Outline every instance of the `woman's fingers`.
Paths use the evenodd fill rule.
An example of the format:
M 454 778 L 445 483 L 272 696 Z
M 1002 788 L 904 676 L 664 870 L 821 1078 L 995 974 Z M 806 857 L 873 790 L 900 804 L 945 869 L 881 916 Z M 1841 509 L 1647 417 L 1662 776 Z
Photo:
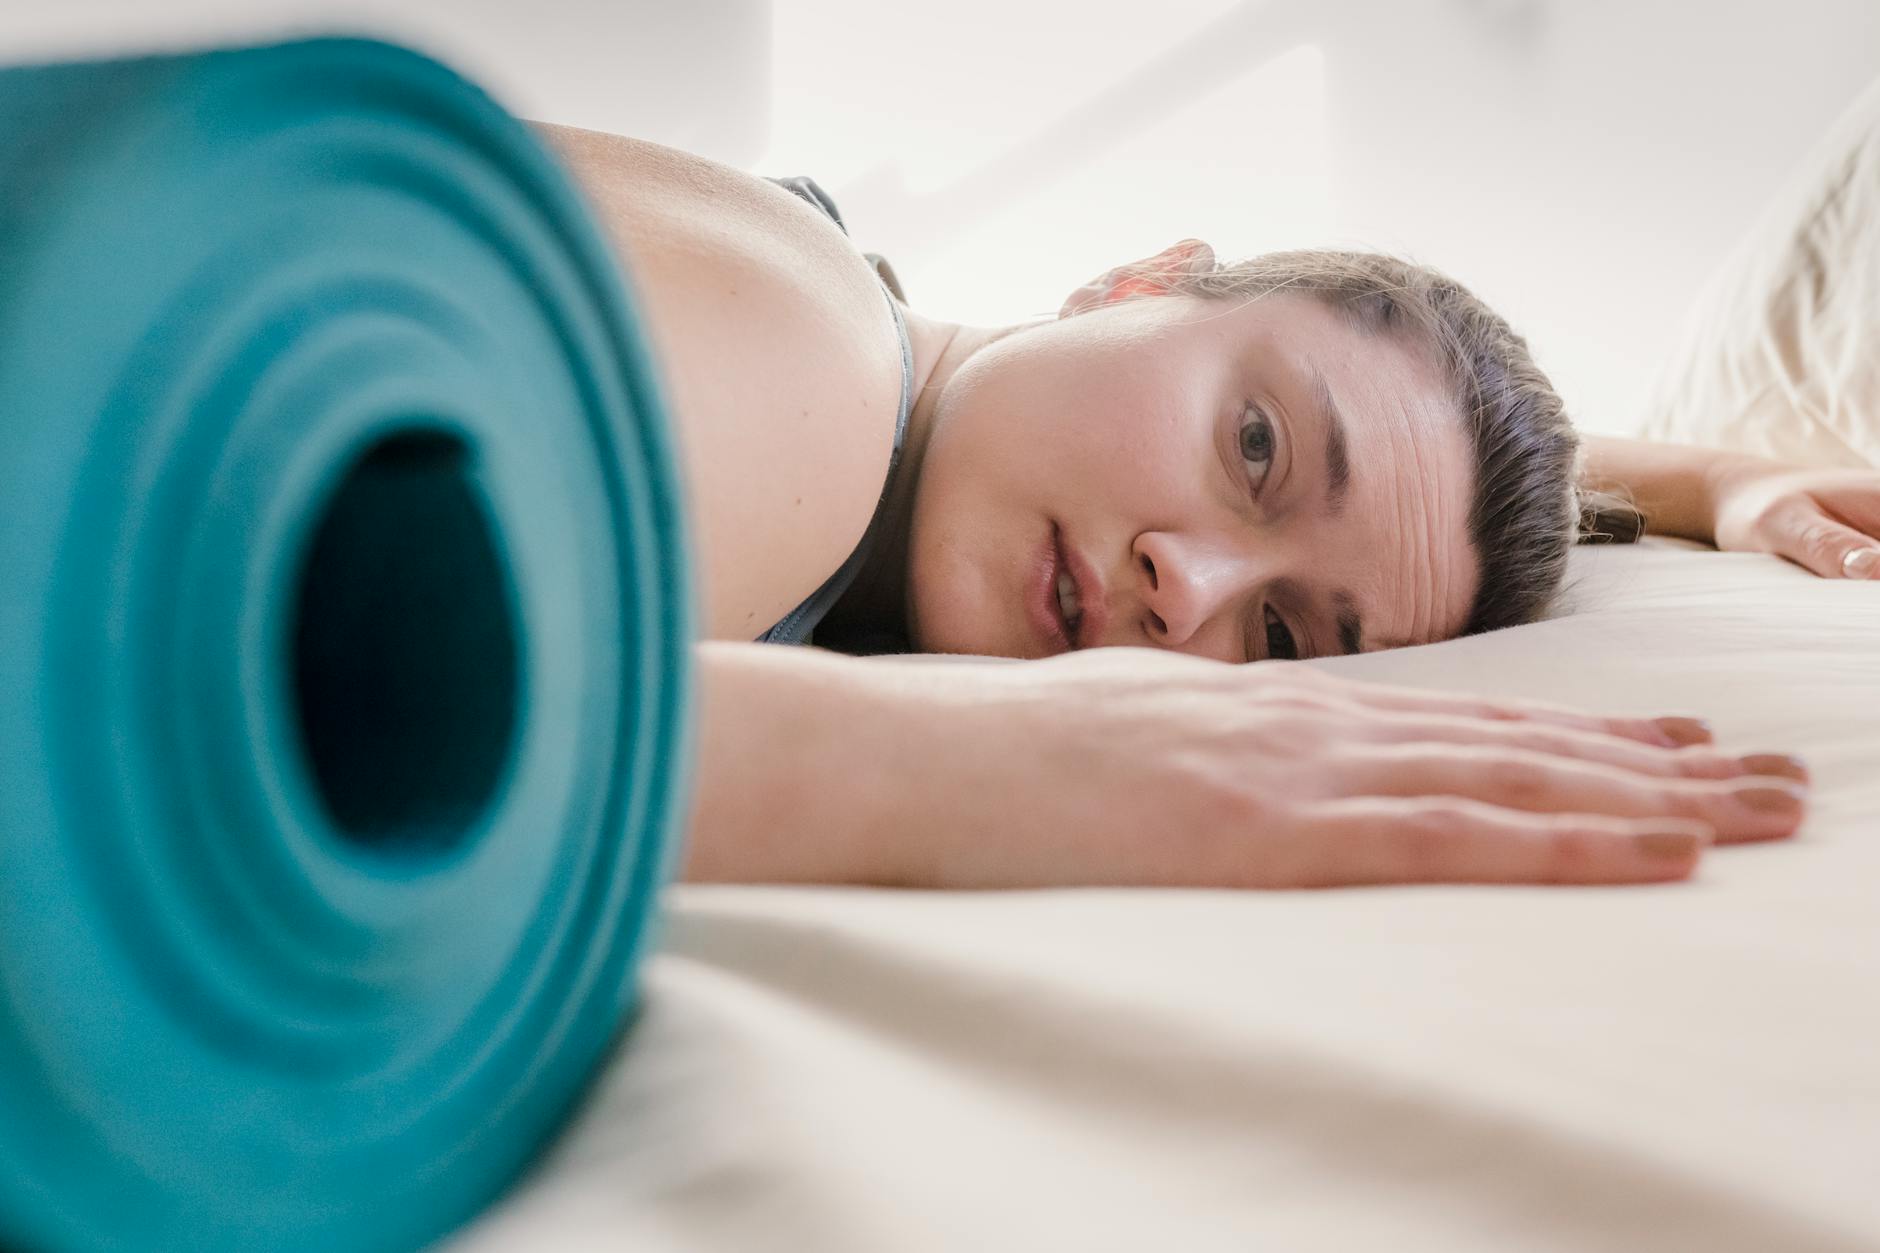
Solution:
M 1603 716 L 1541 703 L 1500 701 L 1456 693 L 1430 692 L 1340 680 L 1349 684 L 1349 691 L 1340 695 L 1362 706 L 1392 712 L 1429 714 L 1494 722 L 1531 722 L 1625 738 L 1663 747 L 1678 747 L 1710 743 L 1713 737 L 1708 725 L 1697 719 L 1679 716 L 1652 718 Z
M 1804 764 L 1792 756 L 1770 753 L 1739 755 L 1726 753 L 1707 743 L 1675 748 L 1614 735 L 1528 721 L 1492 721 L 1443 715 L 1393 712 L 1376 716 L 1367 724 L 1378 742 L 1424 742 L 1515 749 L 1598 763 L 1652 776 L 1724 779 L 1748 775 L 1770 775 L 1807 783 L 1810 777 Z
M 1692 820 L 1709 827 L 1719 842 L 1781 839 L 1795 833 L 1804 812 L 1804 787 L 1790 780 L 1756 776 L 1719 779 L 1654 777 L 1623 768 L 1518 749 L 1404 743 L 1368 746 L 1345 757 L 1342 774 L 1351 794 L 1396 797 L 1460 797 L 1509 809 L 1554 814 L 1598 815 L 1622 818 Z
M 1880 578 L 1880 554 L 1875 538 L 1835 520 L 1810 504 L 1797 506 L 1782 513 L 1774 539 L 1774 547 L 1778 554 L 1803 566 L 1819 576 L 1833 578 Z
M 1301 876 L 1307 885 L 1416 882 L 1610 884 L 1672 881 L 1689 877 L 1712 835 L 1703 823 L 1679 819 L 1640 820 L 1577 814 L 1538 814 L 1511 810 L 1460 798 L 1428 797 L 1407 800 L 1371 798 L 1324 803 L 1305 819 L 1305 833 L 1317 853 Z

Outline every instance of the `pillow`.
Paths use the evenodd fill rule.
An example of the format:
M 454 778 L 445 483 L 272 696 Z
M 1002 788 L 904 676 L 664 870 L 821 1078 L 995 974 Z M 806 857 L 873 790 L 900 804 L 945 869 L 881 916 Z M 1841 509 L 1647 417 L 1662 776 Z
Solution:
M 1793 461 L 1825 465 L 1880 465 L 1880 82 L 1874 83 L 1845 112 L 1698 298 L 1678 346 L 1657 381 L 1641 433 L 1647 438 L 1730 448 Z

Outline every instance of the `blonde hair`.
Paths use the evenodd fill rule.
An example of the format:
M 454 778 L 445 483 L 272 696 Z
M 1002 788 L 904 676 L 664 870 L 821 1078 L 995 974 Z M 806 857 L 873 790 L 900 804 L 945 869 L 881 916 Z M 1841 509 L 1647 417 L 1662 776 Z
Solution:
M 1479 585 L 1463 635 L 1536 620 L 1541 617 L 1565 578 L 1570 547 L 1580 538 L 1636 538 L 1637 526 L 1625 535 L 1606 534 L 1604 528 L 1627 529 L 1626 505 L 1610 497 L 1581 496 L 1576 488 L 1579 442 L 1560 397 L 1533 360 L 1526 342 L 1507 322 L 1459 283 L 1430 268 L 1384 254 L 1353 251 L 1301 250 L 1266 254 L 1240 263 L 1158 275 L 1174 292 L 1216 298 L 1255 298 L 1279 291 L 1307 292 L 1346 315 L 1358 330 L 1433 351 L 1457 399 L 1474 450 L 1475 486 L 1468 527 L 1480 564 Z

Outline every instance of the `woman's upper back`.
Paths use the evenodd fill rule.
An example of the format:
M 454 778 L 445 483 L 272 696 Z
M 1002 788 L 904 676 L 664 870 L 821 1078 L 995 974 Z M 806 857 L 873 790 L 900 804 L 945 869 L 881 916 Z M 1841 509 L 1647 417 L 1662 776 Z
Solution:
M 903 388 L 903 347 L 874 270 L 829 218 L 769 181 L 681 152 L 611 134 L 538 124 L 579 180 L 627 265 L 677 431 L 694 530 L 695 565 L 701 572 L 705 636 L 747 641 L 763 633 L 822 585 L 855 549 L 875 512 L 893 450 Z

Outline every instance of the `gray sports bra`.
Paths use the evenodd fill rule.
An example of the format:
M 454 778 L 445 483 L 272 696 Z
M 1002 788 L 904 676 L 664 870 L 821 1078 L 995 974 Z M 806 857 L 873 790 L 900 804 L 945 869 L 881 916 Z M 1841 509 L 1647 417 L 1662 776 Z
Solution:
M 908 330 L 896 298 L 900 295 L 898 282 L 884 260 L 867 253 L 883 282 L 883 293 L 899 334 L 902 352 L 902 388 L 893 446 L 887 476 L 873 516 L 859 545 L 840 566 L 813 594 L 757 639 L 758 643 L 809 644 L 815 627 L 854 582 L 885 524 L 885 507 L 888 490 L 901 455 L 912 402 L 912 353 Z M 808 177 L 773 180 L 823 211 L 846 233 L 846 227 L 829 196 Z

